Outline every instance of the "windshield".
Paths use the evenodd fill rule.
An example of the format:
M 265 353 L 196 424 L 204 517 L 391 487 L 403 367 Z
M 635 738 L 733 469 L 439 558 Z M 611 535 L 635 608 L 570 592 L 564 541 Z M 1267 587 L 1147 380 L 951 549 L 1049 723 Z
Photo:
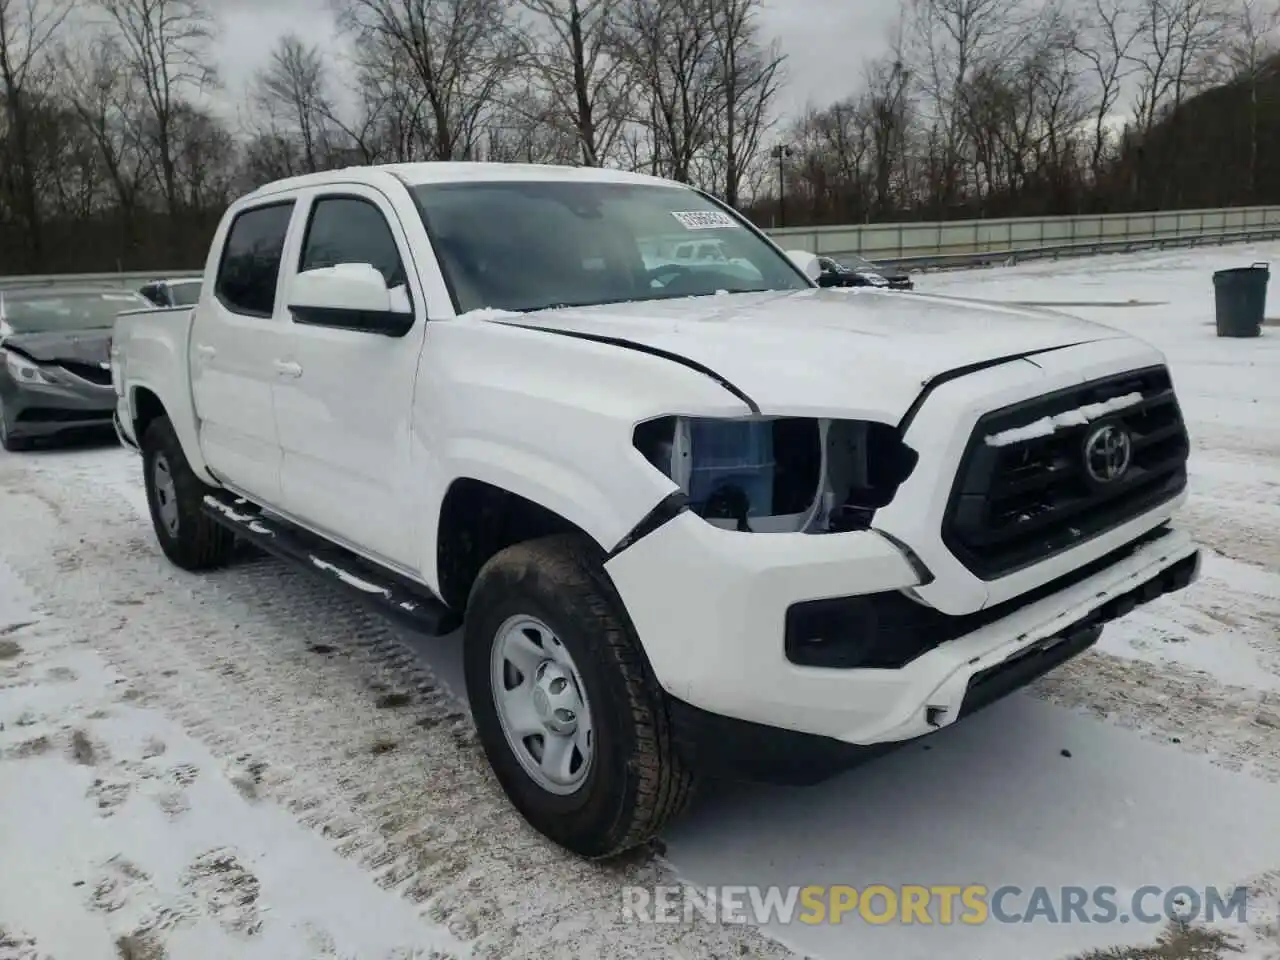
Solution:
M 198 304 L 201 290 L 201 281 L 180 281 L 169 284 L 170 298 L 174 306 L 184 306 Z
M 112 328 L 117 314 L 124 311 L 154 306 L 138 293 L 113 291 L 74 293 L 61 293 L 51 290 L 37 293 L 4 293 L 1 301 L 0 326 L 17 333 L 41 333 Z
M 528 311 L 560 306 L 583 306 L 625 301 L 711 295 L 721 292 L 808 289 L 808 279 L 786 258 L 730 214 L 691 189 L 655 185 L 568 181 L 513 181 L 422 185 L 412 188 L 460 313 L 482 308 Z
M 878 266 L 871 261 L 856 254 L 851 254 L 842 258 L 845 265 L 850 269 L 856 271 L 878 271 Z

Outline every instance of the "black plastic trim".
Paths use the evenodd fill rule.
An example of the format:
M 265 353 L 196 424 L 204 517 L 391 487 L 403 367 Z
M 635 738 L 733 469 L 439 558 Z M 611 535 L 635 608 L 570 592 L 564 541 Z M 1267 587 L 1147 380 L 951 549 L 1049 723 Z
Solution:
M 753 414 L 761 414 L 761 409 L 751 397 L 727 379 L 710 368 L 691 359 L 675 353 L 626 339 L 601 335 L 506 321 L 492 321 L 524 329 L 565 336 L 610 345 L 643 353 L 672 361 L 707 376 L 746 404 Z
M 206 496 L 202 510 L 217 522 L 265 552 L 301 568 L 345 592 L 349 596 L 415 630 L 434 636 L 445 636 L 461 626 L 462 618 L 426 588 L 376 565 L 332 542 L 274 517 L 264 516 L 259 506 L 222 490 Z M 350 578 L 357 578 L 371 589 L 365 589 L 352 583 Z
M 606 561 L 612 559 L 644 537 L 652 533 L 688 509 L 688 500 L 684 491 L 675 491 L 667 496 L 648 513 L 607 555 Z
M 411 331 L 416 322 L 416 313 L 403 313 L 395 311 L 376 311 L 314 306 L 288 306 L 295 323 L 300 325 L 323 327 L 396 338 L 402 338 Z
M 913 600 L 896 591 L 874 594 L 805 601 L 789 606 L 785 618 L 784 648 L 787 660 L 800 666 L 834 669 L 900 669 L 947 642 L 987 626 L 1022 609 L 1100 573 L 1167 536 L 1172 530 L 1166 523 L 1091 562 L 1008 601 L 964 615 L 952 616 Z M 832 632 L 826 643 L 818 645 L 804 642 L 817 625 Z
M 949 382 L 980 371 L 1036 356 L 1077 346 L 1086 341 L 1081 342 L 1017 353 L 974 363 L 953 369 L 934 376 L 925 382 L 921 392 L 912 403 L 898 424 L 899 431 L 904 436 L 926 401 L 935 390 Z
M 985 581 L 993 581 L 1011 575 L 1085 544 L 1172 501 L 1187 488 L 1186 458 L 1191 448 L 1185 420 L 1166 365 L 1155 364 L 1108 375 L 1028 398 L 988 412 L 978 419 L 968 440 L 949 495 L 942 526 L 942 540 L 949 551 L 974 574 Z M 1171 403 L 1177 414 L 1177 423 L 1185 450 L 1181 467 L 1126 500 L 1123 494 L 1091 504 L 1081 515 L 1092 520 L 1079 535 L 1065 542 L 1048 542 L 1048 546 L 1030 556 L 1012 561 L 994 562 L 977 555 L 961 538 L 955 528 L 956 517 L 966 496 L 989 496 L 990 489 L 968 490 L 972 459 L 983 445 L 984 434 L 1005 428 L 1011 420 L 1026 419 L 1033 420 L 1048 413 L 1063 412 L 1056 407 L 1077 403 L 1077 398 L 1115 383 L 1162 376 L 1171 382 L 1160 393 L 1114 415 L 1121 419 L 1135 411 L 1147 410 L 1156 400 Z

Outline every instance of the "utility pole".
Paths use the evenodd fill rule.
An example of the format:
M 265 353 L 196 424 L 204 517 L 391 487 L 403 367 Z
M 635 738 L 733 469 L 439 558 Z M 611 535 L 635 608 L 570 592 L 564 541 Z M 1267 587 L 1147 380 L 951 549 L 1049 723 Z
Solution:
M 792 148 L 785 144 L 779 144 L 771 149 L 771 155 L 778 160 L 778 180 L 779 198 L 778 227 L 785 227 L 785 163 L 793 154 Z

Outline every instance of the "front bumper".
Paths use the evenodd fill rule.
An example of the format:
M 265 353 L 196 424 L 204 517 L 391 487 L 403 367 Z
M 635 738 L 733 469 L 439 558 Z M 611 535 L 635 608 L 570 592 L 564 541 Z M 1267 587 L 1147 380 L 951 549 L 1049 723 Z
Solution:
M 1127 612 L 1135 604 L 1187 585 L 1199 574 L 1199 552 L 1187 534 L 1171 528 L 1161 536 L 1120 549 L 1116 557 L 1060 589 L 1040 594 L 995 620 L 931 648 L 896 670 L 800 666 L 788 659 L 784 647 L 786 612 L 791 605 L 809 600 L 907 590 L 920 583 L 912 564 L 890 540 L 872 531 L 825 535 L 740 533 L 715 527 L 686 511 L 606 563 L 660 685 L 681 704 L 707 714 L 866 747 L 912 739 L 952 723 L 999 686 L 996 679 L 1022 656 Z
M 69 431 L 111 427 L 117 397 L 111 386 L 86 382 L 50 384 L 17 383 L 7 378 L 0 392 L 9 434 L 14 437 L 27 438 L 46 437 Z

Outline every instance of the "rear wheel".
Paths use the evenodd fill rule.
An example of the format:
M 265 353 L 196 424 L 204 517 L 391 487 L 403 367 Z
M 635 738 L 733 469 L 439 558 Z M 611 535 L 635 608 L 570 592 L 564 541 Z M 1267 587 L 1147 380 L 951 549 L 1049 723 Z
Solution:
M 154 529 L 164 554 L 177 566 L 192 571 L 211 569 L 225 564 L 230 558 L 235 544 L 234 535 L 214 521 L 202 509 L 203 500 L 209 489 L 192 471 L 171 423 L 167 417 L 159 417 L 146 428 L 141 441 L 144 470 L 144 483 Z
M 532 826 L 557 843 L 587 858 L 605 858 L 645 842 L 685 807 L 695 782 L 676 754 L 669 733 L 664 693 L 652 676 L 620 602 L 588 544 L 574 536 L 556 536 L 511 546 L 491 559 L 480 572 L 466 609 L 464 658 L 468 696 L 483 748 L 506 795 Z

